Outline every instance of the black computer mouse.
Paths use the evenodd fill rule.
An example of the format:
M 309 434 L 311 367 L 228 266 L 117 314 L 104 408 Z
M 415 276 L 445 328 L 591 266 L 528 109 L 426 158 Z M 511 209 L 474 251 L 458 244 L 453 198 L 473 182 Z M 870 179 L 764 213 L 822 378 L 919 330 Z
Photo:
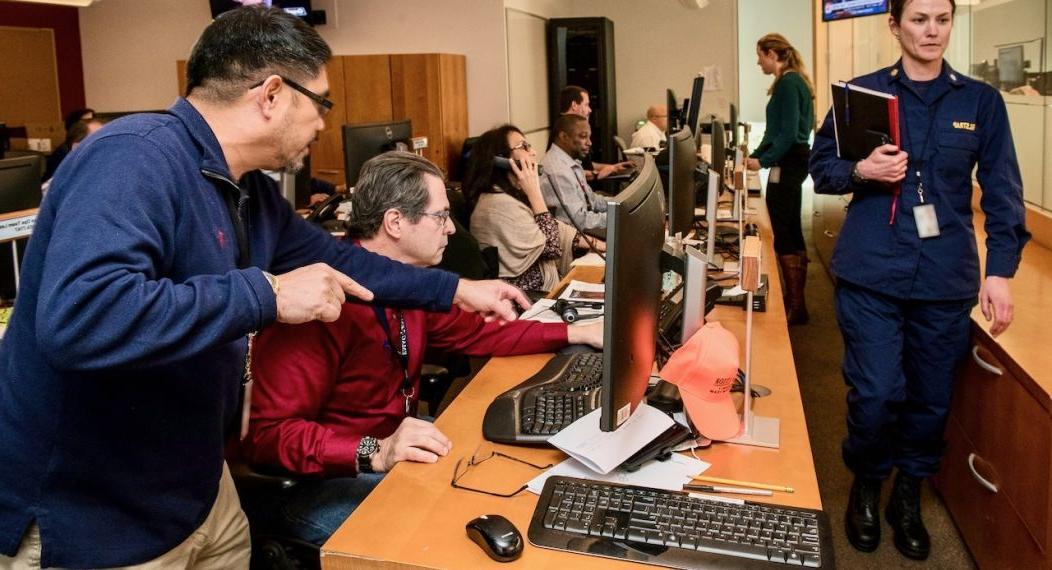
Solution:
M 510 562 L 521 556 L 524 544 L 522 536 L 512 523 L 502 516 L 490 514 L 480 516 L 467 523 L 466 530 L 468 536 L 484 550 L 488 556 L 499 562 Z

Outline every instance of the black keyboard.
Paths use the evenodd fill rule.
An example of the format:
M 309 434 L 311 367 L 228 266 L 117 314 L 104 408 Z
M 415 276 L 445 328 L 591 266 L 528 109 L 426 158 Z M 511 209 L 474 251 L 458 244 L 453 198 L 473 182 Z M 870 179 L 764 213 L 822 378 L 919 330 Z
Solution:
M 555 356 L 536 374 L 494 400 L 486 411 L 483 424 L 483 436 L 490 441 L 508 443 L 545 443 L 549 437 L 600 406 L 600 394 L 602 379 L 603 353 L 575 353 Z
M 733 500 L 699 498 L 686 493 L 557 476 L 547 479 L 529 527 L 528 538 L 535 546 L 676 568 L 746 568 L 779 565 L 831 568 L 835 567 L 828 519 L 821 511 Z

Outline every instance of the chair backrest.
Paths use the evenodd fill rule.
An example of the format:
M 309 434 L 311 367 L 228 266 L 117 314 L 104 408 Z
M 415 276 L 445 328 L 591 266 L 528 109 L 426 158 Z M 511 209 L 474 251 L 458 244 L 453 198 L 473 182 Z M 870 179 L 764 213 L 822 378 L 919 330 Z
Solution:
M 619 162 L 625 160 L 625 156 L 624 152 L 628 146 L 625 141 L 620 135 L 614 135 L 613 138 L 617 152 L 617 157 Z

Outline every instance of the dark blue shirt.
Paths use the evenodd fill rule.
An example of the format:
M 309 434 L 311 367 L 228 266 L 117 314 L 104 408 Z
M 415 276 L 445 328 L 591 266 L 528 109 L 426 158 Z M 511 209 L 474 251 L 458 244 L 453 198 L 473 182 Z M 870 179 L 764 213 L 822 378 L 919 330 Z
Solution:
M 233 183 L 216 136 L 198 112 L 185 100 L 179 100 L 167 114 L 143 114 L 116 121 L 72 152 L 61 164 L 40 210 L 23 264 L 21 289 L 0 352 L 0 553 L 13 556 L 30 521 L 37 520 L 42 538 L 42 565 L 80 568 L 127 565 L 155 558 L 182 542 L 203 522 L 215 499 L 222 470 L 224 439 L 238 416 L 238 392 L 246 355 L 246 336 L 276 319 L 275 297 L 261 270 L 282 273 L 313 262 L 327 262 L 372 290 L 380 301 L 448 311 L 458 282 L 455 274 L 409 267 L 336 239 L 300 218 L 281 197 L 274 182 L 256 170 Z M 230 192 L 248 195 L 244 213 L 251 258 L 239 268 L 237 233 L 223 195 Z
M 838 159 L 831 113 L 826 118 L 816 137 L 809 166 L 817 194 L 854 194 L 834 250 L 831 267 L 837 278 L 903 299 L 973 299 L 979 291 L 979 263 L 971 210 L 972 172 L 978 164 L 977 179 L 982 192 L 980 204 L 986 216 L 986 275 L 1012 277 L 1018 267 L 1023 247 L 1031 235 L 1026 231 L 1021 178 L 1004 101 L 994 88 L 953 71 L 945 62 L 941 74 L 920 94 L 905 75 L 900 63 L 850 81 L 854 84 L 899 96 L 901 147 L 910 154 L 908 174 L 901 187 L 894 224 L 889 224 L 893 195 L 890 186 L 873 183 L 855 184 L 851 182 L 852 161 Z M 917 170 L 921 170 L 925 201 L 934 205 L 941 235 L 923 240 L 918 236 L 912 209 L 919 203 Z

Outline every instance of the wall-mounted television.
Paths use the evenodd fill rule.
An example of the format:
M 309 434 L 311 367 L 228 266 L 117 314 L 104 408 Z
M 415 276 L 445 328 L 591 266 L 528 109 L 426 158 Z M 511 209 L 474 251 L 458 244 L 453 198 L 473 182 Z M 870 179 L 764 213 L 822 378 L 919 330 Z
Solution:
M 822 18 L 824 22 L 856 17 L 887 13 L 889 9 L 889 0 L 823 0 L 823 7 Z
M 268 7 L 280 7 L 285 11 L 302 19 L 309 24 L 313 24 L 312 19 L 311 0 L 209 0 L 213 18 L 227 11 L 238 8 L 245 5 L 262 5 Z

